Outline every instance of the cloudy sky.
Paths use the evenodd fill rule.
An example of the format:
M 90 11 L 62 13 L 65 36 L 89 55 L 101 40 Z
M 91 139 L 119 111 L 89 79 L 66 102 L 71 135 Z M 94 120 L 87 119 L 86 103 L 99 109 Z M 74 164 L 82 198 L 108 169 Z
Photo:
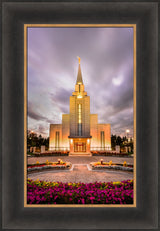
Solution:
M 71 96 L 75 86 L 78 68 L 78 61 L 77 56 L 81 56 L 81 68 L 83 80 L 85 86 L 85 90 L 90 97 L 91 113 L 98 114 L 99 123 L 111 123 L 111 133 L 122 136 L 126 135 L 125 130 L 130 128 L 130 135 L 133 136 L 133 28 L 28 28 L 28 129 L 33 131 L 46 137 L 49 136 L 49 127 L 50 123 L 61 123 L 62 113 L 69 113 L 69 96 Z

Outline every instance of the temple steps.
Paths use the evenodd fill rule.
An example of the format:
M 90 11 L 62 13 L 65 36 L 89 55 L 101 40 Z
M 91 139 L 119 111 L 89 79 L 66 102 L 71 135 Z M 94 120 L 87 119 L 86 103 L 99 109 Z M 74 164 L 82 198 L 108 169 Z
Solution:
M 92 154 L 91 153 L 81 152 L 75 152 L 73 153 L 69 153 L 69 156 L 92 156 Z

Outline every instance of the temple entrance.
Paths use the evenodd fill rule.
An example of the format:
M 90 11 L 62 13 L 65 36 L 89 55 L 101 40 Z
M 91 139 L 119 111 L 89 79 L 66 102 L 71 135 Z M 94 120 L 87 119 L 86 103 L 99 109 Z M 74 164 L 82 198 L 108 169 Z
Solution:
M 86 152 L 86 142 L 74 142 L 74 152 Z
M 91 155 L 90 150 L 90 139 L 88 137 L 86 138 L 87 137 L 83 138 L 85 137 L 80 138 L 76 137 L 77 138 L 71 138 L 70 141 L 70 151 L 69 155 L 74 155 L 74 156 L 78 155 L 77 156 L 81 155 L 85 156 L 85 155 L 89 156 L 87 155 Z

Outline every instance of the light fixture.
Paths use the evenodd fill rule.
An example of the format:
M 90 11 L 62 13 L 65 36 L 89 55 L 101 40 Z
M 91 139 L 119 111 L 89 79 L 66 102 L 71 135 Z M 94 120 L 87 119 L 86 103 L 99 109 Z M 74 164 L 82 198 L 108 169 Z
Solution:
M 78 95 L 77 98 L 82 98 L 82 95 Z

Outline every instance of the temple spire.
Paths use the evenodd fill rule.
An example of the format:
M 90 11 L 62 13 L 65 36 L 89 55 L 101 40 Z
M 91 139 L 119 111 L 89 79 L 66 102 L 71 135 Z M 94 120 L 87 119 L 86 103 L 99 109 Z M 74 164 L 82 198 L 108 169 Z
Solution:
M 78 60 L 79 60 L 79 64 L 80 64 L 80 60 L 81 60 L 79 56 L 77 56 Z
M 82 76 L 80 64 L 80 57 L 77 56 L 78 60 L 79 60 L 79 64 L 78 71 L 76 84 L 83 84 Z

